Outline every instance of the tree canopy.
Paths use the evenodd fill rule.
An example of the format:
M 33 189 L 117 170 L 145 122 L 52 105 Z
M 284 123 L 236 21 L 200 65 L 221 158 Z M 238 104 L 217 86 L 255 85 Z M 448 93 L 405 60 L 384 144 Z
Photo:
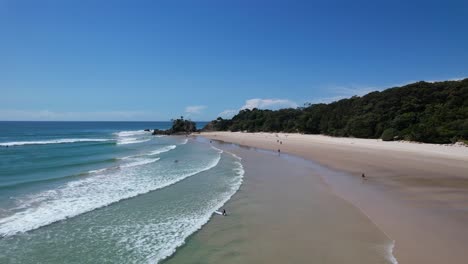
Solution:
M 183 115 L 178 119 L 173 119 L 171 128 L 167 130 L 163 130 L 155 129 L 154 130 L 152 134 L 155 135 L 166 135 L 183 134 L 187 134 L 198 131 L 197 130 L 196 125 L 196 123 L 190 120 L 184 119 Z
M 466 142 L 468 138 L 468 78 L 460 81 L 430 82 L 418 82 L 407 85 L 369 93 L 361 97 L 355 96 L 327 104 L 308 104 L 303 107 L 276 110 L 248 109 L 242 110 L 231 119 L 224 119 L 220 117 L 212 121 L 204 128 L 205 130 L 262 132 L 293 132 L 311 134 L 323 134 L 333 136 L 368 138 L 381 138 L 385 140 L 405 140 L 432 143 L 449 143 L 461 140 Z

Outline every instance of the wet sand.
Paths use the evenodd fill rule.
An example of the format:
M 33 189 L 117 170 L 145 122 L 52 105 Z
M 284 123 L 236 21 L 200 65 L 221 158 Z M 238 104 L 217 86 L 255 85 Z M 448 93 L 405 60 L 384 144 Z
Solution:
M 399 263 L 466 263 L 466 245 L 468 245 L 468 154 L 467 149 L 463 148 L 394 142 L 379 142 L 374 140 L 342 139 L 293 134 L 243 133 L 216 132 L 203 134 L 204 137 L 273 150 L 281 149 L 281 153 L 290 153 L 318 162 L 323 165 L 338 171 L 323 173 L 323 178 L 334 193 L 355 205 L 392 239 L 396 241 L 394 253 Z M 362 172 L 366 174 L 366 180 L 360 180 Z
M 306 160 L 284 154 L 280 156 L 274 152 L 243 147 L 236 145 L 213 142 L 214 146 L 240 156 L 245 170 L 244 182 L 240 189 L 225 206 L 228 216 L 214 215 L 208 224 L 188 239 L 186 245 L 179 249 L 174 256 L 164 262 L 167 263 L 322 263 L 358 263 L 362 264 L 393 263 L 390 254 L 392 242 L 364 213 L 347 201 L 332 192 L 329 185 L 322 178 L 324 173 L 331 173 L 326 169 Z

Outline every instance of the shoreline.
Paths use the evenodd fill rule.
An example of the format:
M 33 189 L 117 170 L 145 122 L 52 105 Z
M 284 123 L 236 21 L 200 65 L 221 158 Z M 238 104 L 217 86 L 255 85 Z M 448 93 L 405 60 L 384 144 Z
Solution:
M 333 192 L 358 208 L 385 233 L 392 239 L 396 241 L 394 254 L 400 263 L 463 263 L 465 256 L 463 245 L 468 243 L 468 216 L 465 208 L 468 204 L 468 163 L 463 161 L 468 160 L 468 148 L 408 143 L 404 142 L 380 142 L 373 140 L 330 138 L 318 136 L 291 134 L 210 132 L 201 134 L 201 137 L 253 147 L 272 150 L 281 149 L 281 153 L 289 153 L 310 160 L 337 171 L 333 176 L 323 172 L 322 176 Z M 366 181 L 357 180 L 362 171 L 366 174 Z M 434 254 L 427 254 L 427 252 L 438 252 Z
M 177 252 L 163 263 L 229 263 L 339 263 L 365 264 L 386 263 L 397 263 L 392 254 L 393 243 L 364 213 L 347 201 L 333 193 L 319 174 L 323 172 L 313 162 L 291 155 L 284 154 L 280 156 L 270 151 L 213 141 L 212 145 L 226 152 L 240 156 L 245 170 L 244 181 L 239 190 L 223 207 L 227 210 L 228 216 L 224 217 L 214 214 L 208 223 L 200 230 L 193 234 Z

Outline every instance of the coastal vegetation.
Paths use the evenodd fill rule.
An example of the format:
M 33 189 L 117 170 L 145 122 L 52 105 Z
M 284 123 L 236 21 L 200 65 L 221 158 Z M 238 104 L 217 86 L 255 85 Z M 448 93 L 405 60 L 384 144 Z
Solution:
M 361 97 L 355 96 L 327 104 L 307 104 L 302 107 L 276 110 L 248 109 L 242 110 L 230 120 L 219 117 L 205 126 L 204 131 L 287 132 L 313 134 L 321 134 L 333 136 L 365 138 L 380 138 L 385 141 L 398 140 L 404 140 L 431 143 L 454 143 L 459 141 L 466 142 L 468 138 L 468 79 L 458 81 L 430 82 L 418 82 L 399 87 L 369 93 Z
M 178 119 L 174 119 L 170 121 L 172 121 L 172 126 L 171 128 L 167 130 L 163 130 L 155 129 L 154 130 L 152 134 L 155 135 L 168 135 L 183 134 L 187 134 L 198 131 L 197 130 L 196 125 L 196 123 L 190 120 L 186 119 L 182 116 Z

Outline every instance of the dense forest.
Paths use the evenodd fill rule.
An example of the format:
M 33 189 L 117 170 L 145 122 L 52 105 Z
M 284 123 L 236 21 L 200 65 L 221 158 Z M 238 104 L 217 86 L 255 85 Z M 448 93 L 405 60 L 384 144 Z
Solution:
M 217 118 L 205 126 L 204 130 L 261 132 L 288 132 L 312 134 L 321 134 L 333 136 L 367 138 L 381 138 L 385 140 L 404 140 L 431 143 L 453 143 L 459 141 L 468 142 L 468 78 L 461 81 L 429 82 L 419 82 L 400 87 L 396 87 L 380 91 L 375 91 L 361 97 L 356 96 L 327 104 L 307 104 L 303 107 L 275 110 L 248 109 L 242 110 L 231 119 Z

